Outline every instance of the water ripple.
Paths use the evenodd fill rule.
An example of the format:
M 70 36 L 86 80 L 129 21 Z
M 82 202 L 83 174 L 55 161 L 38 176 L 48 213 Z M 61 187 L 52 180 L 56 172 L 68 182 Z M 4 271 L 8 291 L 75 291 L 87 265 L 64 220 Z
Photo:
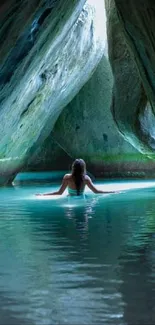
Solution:
M 1 232 L 0 241 L 0 325 L 18 324 L 81 325 L 98 325 L 102 324 L 115 325 L 142 325 L 146 324 L 153 325 L 155 321 L 155 309 L 154 305 L 155 289 L 155 203 L 152 189 L 148 189 L 143 192 L 136 190 L 136 196 L 133 192 L 111 197 L 91 196 L 86 200 L 69 200 L 64 198 L 53 200 L 34 200 L 35 191 L 40 192 L 35 188 L 25 188 L 0 190 L 0 228 Z

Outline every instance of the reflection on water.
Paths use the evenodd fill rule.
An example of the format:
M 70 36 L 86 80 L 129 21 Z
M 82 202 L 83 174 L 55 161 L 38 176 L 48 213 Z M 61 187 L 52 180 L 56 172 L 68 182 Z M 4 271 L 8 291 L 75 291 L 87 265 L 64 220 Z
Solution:
M 0 324 L 6 325 L 19 324 L 67 324 L 71 325 L 82 324 L 139 325 L 155 323 L 155 306 L 154 302 L 155 294 L 155 188 L 130 191 L 116 195 L 103 196 L 90 194 L 82 198 L 57 197 L 46 200 L 39 199 L 34 196 L 34 192 L 47 191 L 47 188 L 19 187 L 15 189 L 11 188 L 0 189 L 0 227 L 1 231 L 0 246 Z

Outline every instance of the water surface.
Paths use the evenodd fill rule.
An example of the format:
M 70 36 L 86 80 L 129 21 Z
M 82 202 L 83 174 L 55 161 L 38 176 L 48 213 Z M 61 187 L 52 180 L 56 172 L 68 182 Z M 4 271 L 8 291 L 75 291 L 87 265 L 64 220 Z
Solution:
M 1 232 L 0 241 L 0 324 L 6 325 L 21 324 L 78 325 L 98 325 L 102 324 L 119 325 L 132 325 L 155 324 L 155 182 L 131 182 L 100 182 L 99 187 L 107 189 L 123 189 L 122 193 L 115 195 L 96 195 L 86 191 L 86 198 L 68 198 L 65 193 L 62 197 L 58 196 L 49 198 L 35 197 L 35 192 L 44 192 L 57 189 L 57 185 L 50 187 L 49 185 L 21 186 L 0 189 L 0 228 Z

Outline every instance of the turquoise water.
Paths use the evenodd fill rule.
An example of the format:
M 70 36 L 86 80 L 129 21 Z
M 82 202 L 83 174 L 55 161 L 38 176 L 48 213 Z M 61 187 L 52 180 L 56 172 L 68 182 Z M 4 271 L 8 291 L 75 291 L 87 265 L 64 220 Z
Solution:
M 66 193 L 61 197 L 35 197 L 35 192 L 44 192 L 57 189 L 57 184 L 51 188 L 49 184 L 33 186 L 18 186 L 0 189 L 0 310 L 0 324 L 7 325 L 20 324 L 78 325 L 98 325 L 102 324 L 121 325 L 132 325 L 155 324 L 155 182 L 115 182 L 98 183 L 99 188 L 112 189 L 121 189 L 122 193 L 115 195 L 97 195 L 90 193 L 87 189 L 85 198 L 67 198 Z

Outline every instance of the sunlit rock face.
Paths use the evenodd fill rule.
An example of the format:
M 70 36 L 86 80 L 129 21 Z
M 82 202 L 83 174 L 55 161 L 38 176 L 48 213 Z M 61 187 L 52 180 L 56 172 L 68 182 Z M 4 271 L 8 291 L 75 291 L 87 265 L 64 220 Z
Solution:
M 14 0 L 1 2 L 0 13 L 1 22 L 0 27 L 1 48 L 0 53 L 1 70 L 0 75 L 0 118 L 1 122 L 0 131 L 0 182 L 5 183 L 12 179 L 17 172 L 24 166 L 28 159 L 43 142 L 52 130 L 54 124 L 62 110 L 74 97 L 89 78 L 103 55 L 103 45 L 105 34 L 104 28 L 105 24 L 100 18 L 102 13 L 102 8 L 100 1 L 92 0 L 88 0 L 85 4 L 84 0 L 59 0 L 39 1 L 18 2 Z
M 155 16 L 154 18 L 155 3 L 150 0 L 131 0 L 127 1 L 121 0 L 106 0 L 107 15 L 108 23 L 108 34 L 110 61 L 112 66 L 114 77 L 114 92 L 112 109 L 114 118 L 120 131 L 130 143 L 132 143 L 138 150 L 151 156 L 154 152 L 155 146 L 154 112 L 155 94 L 155 53 L 154 49 L 155 37 Z

